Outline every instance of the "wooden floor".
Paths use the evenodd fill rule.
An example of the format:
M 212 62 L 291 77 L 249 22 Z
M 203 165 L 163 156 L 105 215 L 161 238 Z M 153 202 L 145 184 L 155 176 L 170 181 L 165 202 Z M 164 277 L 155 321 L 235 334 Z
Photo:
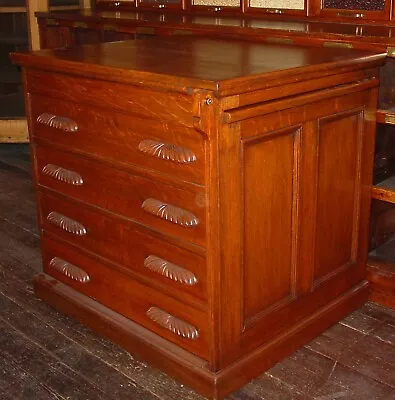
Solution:
M 60 399 L 96 400 L 159 399 L 173 400 L 202 399 L 198 395 L 114 345 L 72 320 L 58 313 L 35 297 L 32 288 L 32 276 L 41 268 L 34 196 L 32 185 L 28 147 L 24 145 L 11 145 L 1 144 L 0 149 L 0 391 L 0 400 L 29 400 Z M 319 337 L 229 397 L 235 400 L 255 400 L 259 399 L 280 400 L 296 399 L 301 400 L 332 400 L 337 399 L 354 400 L 395 399 L 395 311 L 368 303 Z

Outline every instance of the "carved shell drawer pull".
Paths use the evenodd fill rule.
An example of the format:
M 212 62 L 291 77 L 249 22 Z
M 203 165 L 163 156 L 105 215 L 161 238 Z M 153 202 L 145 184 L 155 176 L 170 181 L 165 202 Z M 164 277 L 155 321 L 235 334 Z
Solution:
M 58 180 L 75 186 L 79 186 L 83 184 L 83 178 L 77 173 L 71 170 L 69 170 L 53 164 L 48 164 L 42 168 L 42 172 L 46 175 Z
M 71 279 L 76 281 L 80 283 L 90 283 L 90 278 L 87 272 L 80 268 L 58 257 L 53 257 L 49 264 L 49 265 L 56 270 Z
M 188 270 L 156 256 L 151 255 L 146 258 L 144 262 L 144 266 L 153 271 L 167 278 L 180 283 L 187 285 L 195 285 L 198 281 L 196 277 L 192 272 Z
M 142 140 L 138 146 L 138 150 L 144 153 L 157 158 L 173 161 L 179 163 L 192 163 L 196 161 L 196 156 L 190 149 L 179 146 L 174 144 L 170 144 L 152 140 Z
M 143 202 L 142 206 L 143 210 L 162 219 L 184 227 L 192 227 L 197 226 L 199 222 L 196 216 L 190 212 L 180 208 L 163 202 L 152 198 L 148 198 Z
M 86 235 L 87 231 L 85 227 L 80 223 L 76 221 L 57 212 L 52 212 L 48 213 L 47 219 L 50 223 L 54 225 L 67 232 L 80 236 Z
M 61 116 L 57 116 L 53 114 L 47 113 L 43 113 L 37 117 L 37 122 L 44 125 L 60 130 L 62 130 L 66 132 L 74 132 L 78 131 L 78 126 L 76 122 L 66 117 Z
M 199 332 L 195 327 L 188 323 L 176 317 L 157 307 L 150 307 L 146 313 L 147 316 L 153 321 L 162 327 L 169 330 L 175 334 L 184 338 L 192 340 L 197 340 L 199 337 Z

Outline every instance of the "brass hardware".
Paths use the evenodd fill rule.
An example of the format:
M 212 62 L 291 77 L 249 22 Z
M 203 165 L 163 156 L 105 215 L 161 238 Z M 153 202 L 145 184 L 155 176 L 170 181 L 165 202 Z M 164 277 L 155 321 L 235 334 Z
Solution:
M 119 26 L 116 25 L 106 24 L 104 25 L 103 26 L 103 30 L 106 31 L 113 31 L 118 32 L 119 30 Z
M 205 102 L 208 106 L 213 104 L 213 99 L 211 97 L 207 97 L 209 98 L 206 98 Z
M 145 154 L 161 159 L 166 160 L 172 161 L 184 164 L 191 163 L 195 162 L 197 158 L 193 151 L 185 147 L 179 146 L 175 144 L 170 143 L 166 143 L 147 139 L 140 142 L 138 146 L 138 150 Z
M 180 226 L 189 228 L 199 225 L 199 220 L 195 215 L 188 211 L 170 204 L 164 202 L 153 198 L 149 198 L 143 201 L 141 206 L 144 211 L 155 216 L 172 223 Z
M 349 43 L 341 42 L 324 42 L 323 45 L 325 47 L 346 48 L 353 48 L 353 44 Z
M 387 116 L 386 114 L 384 120 L 385 124 L 391 125 L 395 125 L 395 115 L 393 114 L 388 114 Z
M 191 286 L 197 284 L 198 281 L 195 275 L 190 271 L 184 268 L 174 264 L 166 260 L 153 255 L 149 255 L 144 261 L 144 266 L 154 272 L 176 282 Z
M 342 11 L 337 13 L 337 16 L 341 17 L 352 18 L 363 18 L 366 16 L 362 13 L 357 13 Z
M 74 28 L 79 28 L 84 29 L 88 28 L 88 25 L 87 24 L 83 22 L 77 21 L 78 22 L 74 22 L 72 26 Z
M 56 115 L 48 113 L 41 113 L 37 118 L 37 123 L 48 126 L 55 129 L 62 130 L 66 132 L 74 132 L 78 131 L 78 126 L 76 122 L 66 117 Z
M 80 268 L 58 257 L 55 257 L 50 261 L 49 266 L 71 279 L 76 281 L 80 283 L 90 283 L 90 277 L 87 272 Z
M 395 58 L 395 47 L 388 47 L 387 50 L 387 56 L 393 58 Z
M 48 19 L 45 20 L 46 25 L 49 26 L 58 26 L 59 24 L 59 22 L 57 20 L 48 18 Z
M 71 170 L 69 170 L 53 164 L 48 164 L 42 168 L 42 173 L 44 174 L 58 180 L 75 186 L 79 186 L 83 184 L 83 180 L 81 176 L 77 173 Z
M 288 38 L 272 37 L 268 37 L 264 40 L 268 43 L 273 44 L 293 44 L 294 42 L 293 40 Z
M 224 8 L 220 7 L 208 7 L 207 10 L 210 11 L 217 12 L 222 10 Z
M 274 14 L 282 14 L 283 12 L 283 10 L 279 9 L 274 9 L 269 8 L 265 9 L 266 14 L 267 13 Z
M 175 334 L 182 337 L 186 339 L 195 340 L 199 339 L 199 333 L 197 329 L 192 325 L 176 317 L 157 307 L 151 307 L 147 310 L 146 314 L 151 320 L 159 325 L 164 328 L 169 330 Z
M 78 236 L 82 236 L 87 234 L 86 228 L 80 223 L 76 221 L 57 212 L 52 211 L 48 214 L 47 219 L 50 223 L 65 231 Z

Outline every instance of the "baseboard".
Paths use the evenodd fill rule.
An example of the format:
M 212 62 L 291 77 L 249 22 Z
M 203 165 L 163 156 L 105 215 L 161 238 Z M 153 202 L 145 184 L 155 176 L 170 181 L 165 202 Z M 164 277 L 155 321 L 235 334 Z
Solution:
M 367 301 L 369 294 L 368 282 L 364 281 L 279 336 L 274 340 L 256 349 L 252 352 L 216 373 L 211 372 L 208 367 L 208 362 L 193 355 L 93 300 L 45 274 L 38 274 L 35 279 L 35 290 L 38 296 L 59 310 L 79 320 L 97 332 L 107 337 L 127 350 L 137 357 L 146 361 L 205 396 L 214 399 L 221 399 L 226 395 L 244 385 L 251 379 L 259 375 L 279 361 L 290 354 Z

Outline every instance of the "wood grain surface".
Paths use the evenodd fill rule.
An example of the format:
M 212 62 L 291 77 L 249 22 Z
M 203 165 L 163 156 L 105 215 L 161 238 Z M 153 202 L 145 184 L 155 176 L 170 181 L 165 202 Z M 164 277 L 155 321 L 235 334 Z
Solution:
M 34 194 L 32 185 L 28 149 L 26 145 L 2 145 L 0 147 L 0 267 L 2 278 L 0 282 L 0 298 L 1 364 L 6 366 L 0 375 L 0 384 L 3 400 L 29 398 L 48 400 L 56 397 L 60 399 L 101 399 L 120 400 L 126 399 L 197 400 L 203 398 L 155 369 L 137 360 L 130 354 L 97 335 L 74 320 L 58 313 L 34 296 L 32 289 L 32 277 L 41 267 L 41 263 L 36 223 Z M 394 363 L 395 343 L 394 339 L 395 321 L 394 310 L 368 303 L 314 340 L 227 398 L 231 400 L 291 399 L 310 400 L 343 398 L 363 400 L 380 399 L 390 399 L 395 396 Z

